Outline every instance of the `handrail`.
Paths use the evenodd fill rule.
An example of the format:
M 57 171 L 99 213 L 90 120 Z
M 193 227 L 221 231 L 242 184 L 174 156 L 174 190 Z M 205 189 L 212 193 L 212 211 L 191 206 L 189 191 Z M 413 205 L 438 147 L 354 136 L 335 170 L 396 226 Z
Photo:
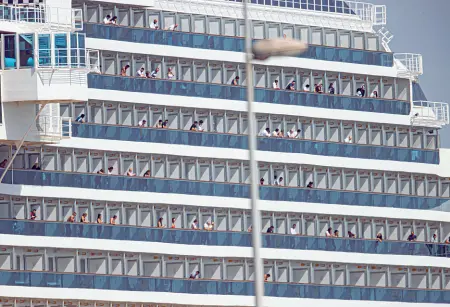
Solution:
M 200 32 L 178 31 L 173 31 L 165 29 L 159 29 L 155 30 L 148 27 L 128 26 L 118 24 L 114 25 L 97 22 L 83 22 L 86 24 L 102 25 L 102 26 L 115 28 L 114 27 L 137 29 L 143 29 L 151 31 L 158 31 L 171 33 L 176 32 L 180 33 L 201 35 L 218 37 L 231 38 L 239 39 L 243 39 L 246 37 L 234 35 L 236 36 L 216 34 L 204 33 Z M 323 47 L 327 47 L 343 49 L 348 50 L 363 51 L 375 53 L 394 54 L 393 52 L 389 52 L 382 50 L 372 50 L 347 47 L 320 45 L 316 44 L 308 43 L 309 46 Z M 255 42 L 261 39 L 254 39 Z
M 188 278 L 166 277 L 143 276 L 141 275 L 138 276 L 122 274 L 121 275 L 109 274 L 88 273 L 74 272 L 55 272 L 43 271 L 21 270 L 11 270 L 0 269 L 0 272 L 25 273 L 23 274 L 30 273 L 42 274 L 51 275 L 49 274 L 58 275 L 71 275 L 94 276 L 123 277 L 127 277 L 143 279 L 152 279 L 175 280 L 184 280 L 192 282 L 211 281 L 229 282 L 236 283 L 254 283 L 250 280 L 237 280 L 215 279 L 207 279 L 203 278 L 193 279 Z M 447 292 L 447 289 L 420 288 L 398 287 L 387 287 L 371 286 L 347 285 L 327 284 L 307 283 L 303 283 L 272 281 L 265 281 L 270 284 L 293 285 L 297 285 L 299 284 L 311 286 L 336 287 L 342 288 L 347 287 L 355 288 L 372 289 L 391 289 L 395 290 L 402 289 L 406 289 L 415 291 L 419 291 L 423 290 L 437 292 Z
M 317 95 L 323 95 L 331 97 L 337 97 L 335 96 L 346 98 L 355 98 L 364 100 L 368 99 L 372 99 L 390 101 L 395 101 L 407 103 L 411 103 L 407 100 L 395 99 L 376 97 L 378 98 L 365 97 L 361 97 L 354 95 L 333 94 L 329 94 L 325 92 L 321 93 L 299 90 L 287 90 L 283 88 L 278 89 L 259 87 L 255 86 L 255 89 L 261 89 L 275 91 L 279 92 L 282 91 L 292 93 L 305 93 Z M 150 81 L 157 80 L 175 82 L 185 83 L 200 84 L 219 86 L 230 88 L 237 88 L 246 89 L 246 86 L 239 85 L 235 85 L 220 83 L 221 84 L 215 83 L 196 81 L 188 81 L 175 79 L 157 78 L 151 78 L 131 76 L 123 76 L 119 74 L 110 74 L 102 73 L 97 75 L 125 78 L 140 79 L 147 79 Z
M 433 152 L 437 152 L 440 150 L 438 148 L 434 149 L 422 148 L 406 147 L 385 145 L 369 144 L 349 143 L 327 140 L 317 140 L 301 138 L 275 137 L 266 137 L 258 135 L 257 138 L 264 139 L 283 139 L 296 141 L 300 141 L 309 142 L 307 141 L 329 144 L 356 145 L 354 146 L 371 146 L 392 149 L 399 149 L 420 150 Z M 80 123 L 75 122 L 72 124 L 79 125 L 106 126 L 117 127 L 134 128 L 138 129 L 165 130 L 194 133 L 199 134 L 213 134 L 218 135 L 241 136 L 248 136 L 248 134 L 236 134 L 224 132 L 208 131 L 194 131 L 181 129 L 167 128 L 148 127 L 144 126 L 145 127 L 126 125 L 114 124 L 100 123 L 102 124 L 92 122 Z
M 249 184 L 245 183 L 220 182 L 212 181 L 195 180 L 179 178 L 154 177 L 150 175 L 149 177 L 137 176 L 130 176 L 117 174 L 102 174 L 82 172 L 73 172 L 54 170 L 36 170 L 20 168 L 15 168 L 10 170 L 7 172 L 22 171 L 33 171 L 43 173 L 55 173 L 77 175 L 105 176 L 123 177 L 127 178 L 146 179 L 153 179 L 165 181 L 174 181 L 206 183 L 234 185 L 249 186 Z M 391 193 L 387 192 L 383 193 L 370 191 L 365 191 L 337 189 L 331 189 L 319 188 L 315 187 L 311 188 L 296 186 L 286 186 L 262 185 L 261 187 L 275 188 L 284 189 L 290 189 L 327 191 L 331 191 L 348 192 L 361 194 L 380 195 L 406 197 L 437 199 L 447 199 L 447 197 L 438 196 L 438 197 L 414 195 L 410 194 Z M 10 184 L 4 182 L 1 184 Z
M 100 224 L 93 222 L 88 222 L 84 223 L 80 222 L 71 222 L 44 220 L 15 219 L 0 218 L 0 222 L 3 221 L 20 221 L 32 223 L 45 223 L 62 224 L 93 225 L 111 227 L 117 227 L 117 226 L 130 228 L 147 229 L 159 229 L 165 231 L 175 231 L 179 230 L 188 231 L 198 231 L 206 233 L 227 233 L 252 234 L 248 231 L 218 230 L 207 230 L 201 229 L 181 228 L 160 227 L 148 226 L 140 226 L 128 224 L 119 224 L 113 225 L 105 223 Z M 262 235 L 273 236 L 296 237 L 301 237 L 315 239 L 345 240 L 352 241 L 361 241 L 365 242 L 370 241 L 377 241 L 377 239 L 355 238 L 351 238 L 343 236 L 341 237 L 334 237 L 318 236 L 299 234 L 294 235 L 290 234 L 280 233 L 268 233 L 263 230 L 261 232 Z M 438 245 L 446 245 L 450 246 L 450 243 L 445 243 L 425 241 L 407 241 L 397 240 L 383 239 L 382 244 L 385 240 L 390 243 L 423 244 Z

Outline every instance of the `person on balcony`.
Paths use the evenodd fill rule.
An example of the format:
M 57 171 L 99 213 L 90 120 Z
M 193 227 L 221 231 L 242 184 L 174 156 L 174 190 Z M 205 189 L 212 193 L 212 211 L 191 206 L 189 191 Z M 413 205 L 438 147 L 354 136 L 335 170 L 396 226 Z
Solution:
M 303 91 L 308 92 L 310 92 L 310 86 L 311 85 L 307 84 L 303 87 Z
M 416 241 L 417 241 L 417 237 L 414 232 L 415 231 L 411 231 L 410 235 L 408 236 L 407 240 L 411 242 Z
M 377 91 L 373 91 L 370 96 L 370 98 L 378 98 L 378 92 Z
M 200 277 L 200 272 L 198 271 L 194 272 L 196 273 L 190 274 L 189 279 L 199 279 Z
M 143 120 L 138 122 L 138 126 L 141 127 L 145 127 L 147 122 L 145 119 Z
M 118 17 L 117 16 L 113 16 L 110 20 L 110 24 L 115 25 L 117 25 L 117 19 Z
M 155 18 L 152 23 L 150 25 L 150 29 L 154 29 L 155 30 L 159 29 L 158 22 L 157 18 L 156 20 Z
M 124 65 L 126 66 L 122 67 L 121 72 L 121 76 L 127 76 L 127 71 L 129 67 L 130 69 L 130 65 L 126 64 L 128 65 Z
M 290 234 L 293 235 L 297 235 L 296 224 L 293 224 L 290 230 Z
M 191 126 L 189 130 L 192 131 L 197 131 L 197 126 L 198 122 L 196 121 L 194 121 L 194 122 Z
M 174 218 L 172 218 L 172 222 L 171 227 L 172 229 L 176 228 L 176 219 Z
M 279 90 L 280 89 L 278 80 L 275 80 L 273 83 L 273 89 L 275 89 Z
M 167 78 L 170 80 L 174 79 L 175 77 L 174 73 L 173 73 L 171 68 L 168 68 Z
M 110 224 L 112 225 L 116 225 L 117 215 L 114 215 L 114 216 L 110 218 Z
M 163 223 L 163 217 L 160 217 L 158 220 L 157 224 L 157 228 L 165 228 L 165 225 Z
M 33 167 L 32 165 L 32 170 L 41 170 L 40 165 L 39 167 L 39 163 L 35 162 L 37 163 L 34 163 Z
M 307 186 L 307 188 L 313 188 L 314 187 L 314 183 L 311 181 L 310 181 Z
M 329 227 L 326 232 L 325 236 L 328 237 L 332 237 L 333 236 L 332 232 L 332 228 L 330 227 Z
M 6 159 L 4 159 L 0 164 L 0 168 L 5 168 L 7 164 L 8 160 Z
M 191 229 L 196 230 L 200 229 L 199 228 L 198 224 L 198 220 L 196 219 L 192 222 L 191 227 Z
M 150 170 L 148 170 L 144 173 L 143 177 L 148 178 L 150 177 Z
M 99 224 L 103 224 L 102 218 L 102 214 L 98 214 L 96 222 Z
M 108 15 L 103 19 L 103 23 L 106 24 L 111 24 L 111 20 L 110 22 L 111 17 L 112 16 Z
M 169 121 L 167 119 L 163 122 L 162 127 L 162 128 L 166 128 L 167 130 Z
M 155 127 L 158 128 L 162 128 L 163 124 L 163 122 L 160 118 L 160 120 L 158 120 L 158 122 Z
M 348 237 L 351 238 L 356 238 L 356 235 L 349 230 L 348 233 Z
M 36 214 L 37 210 L 35 209 L 33 209 L 30 214 L 30 220 L 36 220 L 37 216 L 37 212 Z
M 141 68 L 137 71 L 137 77 L 141 77 L 144 78 L 146 77 L 145 73 L 145 69 L 143 67 Z
M 80 223 L 88 223 L 87 217 L 87 213 L 83 213 L 80 219 Z
M 352 143 L 352 136 L 349 135 L 349 136 L 344 139 L 344 143 Z
M 169 26 L 168 29 L 170 31 L 176 31 L 178 27 L 178 24 L 173 24 Z
M 156 69 L 152 71 L 149 78 L 157 78 L 157 75 L 159 71 L 159 68 L 156 68 Z
M 365 85 L 364 84 L 359 88 L 357 89 L 356 94 L 359 97 L 365 97 L 365 93 L 366 93 L 365 89 Z
M 270 128 L 266 128 L 266 129 L 260 132 L 260 136 L 266 137 L 270 137 Z
M 239 76 L 237 76 L 231 81 L 231 85 L 236 86 L 240 85 L 239 84 Z
M 133 177 L 137 175 L 133 172 L 132 168 L 128 168 L 130 169 L 128 170 L 126 175 L 130 177 Z
M 292 80 L 286 87 L 285 89 L 291 91 L 295 91 L 295 89 L 296 81 L 294 80 Z
M 75 121 L 79 123 L 85 123 L 85 114 L 82 114 L 78 116 Z
M 328 92 L 329 94 L 334 95 L 335 93 L 335 89 L 333 83 L 330 83 L 328 90 Z
M 73 212 L 71 216 L 69 216 L 69 219 L 68 217 L 67 222 L 73 223 L 75 222 L 75 218 L 77 214 L 76 212 Z
M 202 132 L 204 131 L 203 124 L 203 120 L 200 120 L 197 126 L 197 130 L 198 132 Z
M 383 241 L 383 237 L 381 233 L 378 233 L 376 237 L 377 242 L 381 242 L 380 243 Z

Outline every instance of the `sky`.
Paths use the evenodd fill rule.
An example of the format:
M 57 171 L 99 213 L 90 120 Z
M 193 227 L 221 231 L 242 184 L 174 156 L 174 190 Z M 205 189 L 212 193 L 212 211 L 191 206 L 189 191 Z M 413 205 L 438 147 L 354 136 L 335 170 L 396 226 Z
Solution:
M 450 24 L 450 16 L 446 16 L 450 9 L 450 0 L 360 0 L 363 2 L 387 6 L 387 29 L 395 36 L 389 45 L 392 51 L 396 53 L 417 53 L 422 54 L 423 58 L 424 74 L 419 77 L 419 82 L 429 101 L 444 102 L 450 103 L 449 87 L 450 59 L 450 40 L 449 36 Z M 450 126 L 446 126 L 440 133 L 441 147 L 450 148 Z

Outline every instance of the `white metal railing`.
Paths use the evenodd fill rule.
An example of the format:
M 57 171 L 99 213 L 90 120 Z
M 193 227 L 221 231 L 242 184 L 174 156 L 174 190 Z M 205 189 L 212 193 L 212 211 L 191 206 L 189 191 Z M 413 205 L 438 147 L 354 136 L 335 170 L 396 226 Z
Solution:
M 45 23 L 45 9 L 42 7 L 17 6 L 0 5 L 0 21 L 20 22 L 41 23 Z
M 421 54 L 403 53 L 395 53 L 394 56 L 394 61 L 395 59 L 398 67 L 399 74 L 408 77 L 416 77 L 423 74 L 423 60 Z
M 411 120 L 411 125 L 425 125 L 429 127 L 441 127 L 449 124 L 449 107 L 448 103 L 439 102 L 421 101 L 413 101 L 413 108 Z
M 292 8 L 317 12 L 336 13 L 347 15 L 357 15 L 361 20 L 373 22 L 375 24 L 386 24 L 386 6 L 382 5 L 375 5 L 358 1 L 344 0 L 329 1 L 319 0 L 250 0 L 250 3 L 275 7 L 286 8 Z M 241 2 L 246 0 L 226 0 L 224 1 Z
M 389 45 L 390 41 L 394 38 L 394 36 L 387 28 L 383 27 L 381 27 L 377 32 L 378 36 L 381 38 L 381 42 L 386 51 L 390 51 Z
M 55 142 L 63 139 L 72 137 L 72 119 L 68 117 L 50 116 L 40 115 L 36 121 L 36 129 L 32 129 L 30 134 L 41 139 L 41 140 Z
M 249 13 L 250 19 L 284 23 L 288 23 L 309 26 L 319 26 L 327 28 L 335 28 L 349 30 L 369 32 L 373 31 L 373 25 L 384 25 L 386 22 L 386 8 L 383 6 L 375 6 L 371 4 L 353 1 L 345 1 L 346 5 L 340 5 L 346 8 L 340 13 L 335 11 L 338 6 L 328 6 L 322 5 L 323 0 L 309 0 L 316 1 L 318 7 L 324 10 L 313 10 L 311 6 L 306 5 L 306 0 L 285 1 L 251 0 L 252 8 Z M 155 2 L 155 7 L 163 10 L 180 12 L 193 14 L 206 15 L 229 18 L 243 19 L 242 0 L 160 0 Z M 257 5 L 261 3 L 266 5 Z
M 35 23 L 41 24 L 46 30 L 65 29 L 76 31 L 83 29 L 83 17 L 81 9 L 62 8 L 47 6 L 38 6 L 34 7 L 28 6 L 0 5 L 0 21 Z

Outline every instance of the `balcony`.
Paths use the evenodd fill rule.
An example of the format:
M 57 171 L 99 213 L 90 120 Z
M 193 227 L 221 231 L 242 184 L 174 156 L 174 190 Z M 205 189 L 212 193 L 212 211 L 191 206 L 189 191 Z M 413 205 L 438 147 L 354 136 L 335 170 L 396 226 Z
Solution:
M 0 233 L 5 234 L 27 236 L 40 236 L 66 238 L 82 238 L 125 241 L 152 242 L 175 244 L 215 246 L 252 247 L 251 233 L 241 232 L 207 231 L 184 229 L 168 229 L 129 226 L 97 224 L 79 224 L 43 221 L 0 220 Z M 421 256 L 450 257 L 450 247 L 446 244 L 437 244 L 418 242 L 384 241 L 380 243 L 375 240 L 340 238 L 310 237 L 295 235 L 262 234 L 262 247 L 269 248 L 303 250 L 314 250 L 334 252 L 344 252 L 389 255 L 408 255 Z
M 32 6 L 24 6 L 0 5 L 0 30 L 15 33 L 21 33 L 45 31 L 67 31 L 71 32 L 83 29 L 82 16 L 82 10 L 69 8 L 45 6 L 34 7 Z
M 137 28 L 99 24 L 85 23 L 85 32 L 88 38 L 93 38 L 104 39 L 143 44 L 153 44 L 204 49 L 237 52 L 244 52 L 245 48 L 244 38 L 240 37 L 230 37 L 199 33 L 179 32 L 160 30 L 154 30 L 142 28 Z M 309 45 L 308 51 L 297 57 L 301 58 L 368 65 L 373 65 L 387 67 L 393 67 L 393 54 L 379 51 L 372 51 L 314 45 Z
M 9 286 L 57 288 L 77 289 L 76 288 L 86 289 L 157 292 L 214 295 L 231 295 L 254 296 L 254 282 L 246 281 L 214 280 L 192 280 L 168 278 L 117 276 L 94 274 L 54 273 L 22 271 L 2 271 L 0 278 L 0 285 Z M 314 284 L 284 283 L 266 282 L 265 287 L 266 296 L 274 297 L 295 298 L 328 299 L 346 300 L 350 299 L 357 300 L 414 303 L 450 303 L 450 299 L 445 290 L 433 290 L 350 286 L 334 286 Z
M 192 146 L 202 146 L 222 148 L 248 149 L 248 138 L 244 135 L 223 134 L 219 133 L 203 132 L 133 127 L 120 126 L 72 123 L 73 137 L 97 139 L 103 139 L 138 142 L 159 143 Z M 421 163 L 439 164 L 439 151 L 419 149 L 364 145 L 337 143 L 296 139 L 270 138 L 261 138 L 258 138 L 258 149 L 264 151 L 311 154 L 325 156 L 344 157 Z
M 7 184 L 39 186 L 66 187 L 75 188 L 160 193 L 170 193 L 175 194 L 238 198 L 249 198 L 249 184 L 219 183 L 208 181 L 180 180 L 153 178 L 115 176 L 81 173 L 58 172 L 27 170 L 15 170 L 8 172 L 3 182 Z M 447 210 L 450 205 L 450 199 L 439 197 L 392 195 L 380 193 L 340 191 L 333 190 L 286 187 L 272 187 L 260 186 L 260 196 L 261 200 L 274 201 L 303 202 L 323 204 L 336 204 L 360 206 L 398 208 L 426 210 Z
M 246 101 L 246 87 L 206 83 L 179 81 L 174 81 L 158 79 L 134 78 L 118 76 L 94 74 L 89 74 L 88 79 L 88 84 L 89 88 L 156 94 L 222 99 Z M 262 88 L 255 88 L 255 101 L 258 102 L 332 109 L 337 109 L 390 114 L 409 115 L 411 108 L 410 103 L 406 101 L 370 98 L 362 98 L 351 96 L 320 94 L 316 93 L 279 90 L 275 90 Z

